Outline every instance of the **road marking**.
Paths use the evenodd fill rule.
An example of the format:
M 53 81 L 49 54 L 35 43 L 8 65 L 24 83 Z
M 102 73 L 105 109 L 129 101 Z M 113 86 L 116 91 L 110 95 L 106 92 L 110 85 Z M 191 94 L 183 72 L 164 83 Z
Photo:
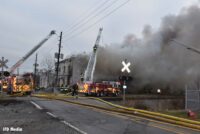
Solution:
M 39 105 L 32 101 L 30 101 L 35 107 L 41 110 L 43 109 L 43 108 L 39 106 Z
M 184 127 L 172 124 L 162 122 L 158 121 L 153 121 L 155 120 L 145 118 L 132 115 L 128 115 L 120 113 L 108 111 L 96 108 L 92 108 L 94 110 L 101 112 L 102 111 L 104 113 L 110 114 L 115 116 L 116 114 L 119 115 L 126 117 L 133 117 L 139 119 L 139 120 L 130 119 L 131 120 L 141 124 L 157 128 L 170 132 L 172 132 L 176 134 L 186 134 L 183 132 L 178 132 L 182 130 L 179 130 L 179 131 L 172 129 L 174 130 L 163 127 L 155 125 L 149 124 L 150 125 L 142 123 L 142 121 L 140 121 L 140 119 L 142 119 L 150 121 L 159 123 L 164 124 L 168 124 L 170 128 L 170 124 L 172 126 L 176 126 L 176 127 L 188 129 L 188 130 L 199 131 L 199 130 L 187 128 L 188 127 Z M 83 107 L 91 108 L 91 107 L 87 106 L 79 105 Z M 78 104 L 71 103 L 71 104 L 78 105 Z M 65 103 L 67 103 L 66 101 Z
M 117 114 L 122 114 L 124 116 L 132 116 L 139 119 L 142 119 L 154 122 L 164 124 L 169 124 L 167 125 L 171 126 L 169 125 L 174 126 L 181 128 L 183 128 L 194 131 L 198 131 L 199 133 L 200 130 L 187 127 L 174 124 L 163 122 L 150 119 L 142 117 L 140 117 L 132 115 L 125 115 L 121 113 L 113 112 Z M 69 102 L 63 101 L 66 103 L 68 103 L 81 106 L 84 107 L 95 109 L 98 111 L 98 110 L 107 111 L 105 110 L 99 109 L 94 107 L 82 105 L 81 103 L 79 104 L 68 101 Z M 112 111 L 108 111 L 106 112 L 110 112 Z
M 139 119 L 143 119 L 156 123 L 166 124 L 170 126 L 178 127 L 179 128 L 183 128 L 189 130 L 196 131 L 194 132 L 199 132 L 200 130 L 187 127 L 174 124 L 163 122 L 150 119 L 142 117 L 137 117 L 139 116 L 130 115 L 133 117 Z M 70 103 L 70 104 L 74 105 L 78 105 L 84 107 L 91 108 L 92 109 L 96 109 L 97 111 L 100 110 L 105 112 L 106 113 L 107 111 L 108 113 L 108 111 L 93 107 L 89 106 L 82 105 L 82 103 L 77 104 L 77 102 L 75 103 L 70 101 L 66 101 L 59 99 L 55 99 L 54 97 L 55 100 L 62 101 L 68 104 Z M 114 115 L 118 114 L 119 115 L 120 114 L 126 117 L 126 116 L 129 117 L 131 116 L 129 115 L 130 116 L 126 115 L 125 115 L 121 113 L 113 112 L 109 111 L 109 112 L 114 113 L 116 113 Z M 174 133 L 179 133 L 176 131 L 174 131 Z M 169 130 L 172 131 L 173 133 L 173 130 Z M 178 132 L 181 133 L 183 132 Z M 52 97 L 51 99 L 53 99 Z M 166 127 L 165 129 L 167 129 Z
M 46 113 L 54 118 L 57 118 L 57 116 L 49 112 L 46 112 Z
M 74 129 L 82 134 L 87 134 L 87 133 L 74 126 L 69 123 L 65 121 L 61 121 L 61 122 L 70 127 Z M 43 108 L 39 106 L 39 105 L 32 101 L 30 101 L 35 107 L 41 110 L 43 109 Z M 47 114 L 54 118 L 57 118 L 57 116 L 49 112 L 46 112 Z
M 82 134 L 87 134 L 87 133 L 74 126 L 69 123 L 65 121 L 61 121 L 61 122 L 70 127 L 74 129 Z

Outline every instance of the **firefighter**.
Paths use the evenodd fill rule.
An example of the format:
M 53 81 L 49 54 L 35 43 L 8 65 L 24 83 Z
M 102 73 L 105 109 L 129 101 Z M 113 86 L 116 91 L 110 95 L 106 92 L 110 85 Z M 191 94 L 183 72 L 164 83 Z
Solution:
M 72 96 L 75 96 L 77 100 L 78 98 L 78 84 L 76 82 L 74 85 L 73 83 L 72 90 Z

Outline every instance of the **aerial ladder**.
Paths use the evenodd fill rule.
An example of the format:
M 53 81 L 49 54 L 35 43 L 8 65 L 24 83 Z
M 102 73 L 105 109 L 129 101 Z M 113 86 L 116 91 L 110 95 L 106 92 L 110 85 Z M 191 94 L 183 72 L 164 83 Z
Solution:
M 53 30 L 48 34 L 49 35 L 40 42 L 32 49 L 23 57 L 18 61 L 11 67 L 9 72 L 11 73 L 9 74 L 13 74 L 16 69 L 23 64 L 25 60 L 26 60 L 37 50 L 48 40 L 51 36 L 55 34 L 55 31 Z
M 100 28 L 99 31 L 95 44 L 93 48 L 93 51 L 90 57 L 86 70 L 84 76 L 84 81 L 87 82 L 93 82 L 93 75 L 95 70 L 96 64 L 97 53 L 98 49 L 101 36 L 101 35 L 103 28 Z

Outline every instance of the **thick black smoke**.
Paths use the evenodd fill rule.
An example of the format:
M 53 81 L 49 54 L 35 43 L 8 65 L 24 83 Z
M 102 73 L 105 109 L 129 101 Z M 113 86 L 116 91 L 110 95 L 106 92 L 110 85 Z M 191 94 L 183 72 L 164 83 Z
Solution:
M 132 90 L 140 89 L 144 88 L 149 87 L 153 89 L 160 88 L 175 91 L 179 90 L 184 89 L 185 85 L 197 80 L 196 79 L 200 77 L 200 55 L 185 48 L 171 41 L 173 39 L 196 48 L 200 50 L 200 8 L 197 6 L 192 6 L 188 8 L 181 11 L 179 15 L 169 15 L 163 18 L 160 27 L 157 31 L 152 31 L 151 26 L 145 26 L 143 32 L 143 37 L 140 39 L 135 36 L 131 34 L 127 36 L 121 44 L 117 44 L 107 45 L 103 47 L 99 48 L 96 69 L 94 77 L 96 81 L 101 80 L 116 80 L 120 74 L 122 75 L 120 71 L 122 67 L 121 61 L 126 59 L 132 63 L 131 68 L 131 76 L 135 78 L 131 83 Z

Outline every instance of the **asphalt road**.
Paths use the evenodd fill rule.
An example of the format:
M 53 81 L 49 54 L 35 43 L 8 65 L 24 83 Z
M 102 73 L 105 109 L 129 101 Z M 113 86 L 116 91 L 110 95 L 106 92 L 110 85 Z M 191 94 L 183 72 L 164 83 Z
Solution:
M 66 132 L 66 128 L 65 124 L 62 123 L 46 114 L 45 110 L 39 110 L 34 107 L 34 105 L 30 104 L 30 101 L 18 100 L 14 98 L 8 98 L 4 100 L 0 99 L 0 134 L 67 134 Z
M 107 112 L 100 110 L 84 107 L 78 105 L 70 104 L 65 102 L 54 100 L 41 99 L 33 97 L 30 99 L 37 104 L 42 108 L 51 113 L 57 118 L 60 120 L 63 120 L 69 123 L 83 131 L 89 134 L 170 134 L 174 133 L 183 134 L 199 134 L 200 132 L 200 131 L 196 131 L 163 123 L 156 122 L 144 119 L 136 118 L 131 118 L 120 115 L 117 115 L 113 113 Z

